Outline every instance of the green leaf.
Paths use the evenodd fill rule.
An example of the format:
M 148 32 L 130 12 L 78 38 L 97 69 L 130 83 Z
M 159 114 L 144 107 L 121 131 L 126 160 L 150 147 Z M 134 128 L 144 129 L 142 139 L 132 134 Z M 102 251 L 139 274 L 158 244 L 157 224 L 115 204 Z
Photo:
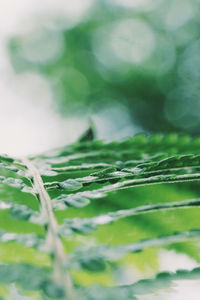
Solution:
M 188 232 L 176 233 L 169 236 L 163 236 L 153 239 L 148 240 L 144 240 L 131 244 L 119 245 L 117 246 L 99 245 L 92 247 L 86 247 L 75 250 L 73 254 L 71 259 L 73 268 L 73 264 L 80 263 L 81 267 L 86 267 L 81 261 L 87 261 L 86 268 L 89 266 L 88 269 L 92 271 L 96 271 L 95 266 L 93 270 L 92 268 L 93 262 L 99 263 L 101 265 L 107 261 L 117 260 L 123 257 L 129 253 L 136 253 L 144 250 L 149 247 L 159 247 L 165 245 L 187 241 L 191 239 L 196 239 L 200 237 L 200 230 L 192 230 Z
M 15 283 L 23 289 L 37 291 L 46 299 L 74 300 L 78 299 L 89 300 L 136 299 L 138 294 L 156 290 L 178 278 L 188 277 L 194 278 L 199 271 L 185 271 L 172 274 L 158 274 L 154 279 L 144 280 L 128 286 L 119 286 L 113 274 L 119 271 L 116 266 L 137 265 L 136 255 L 141 252 L 143 264 L 145 264 L 145 254 L 148 249 L 154 249 L 154 260 L 160 248 L 167 247 L 183 252 L 200 262 L 200 257 L 197 252 L 200 230 L 198 226 L 199 210 L 200 203 L 197 183 L 200 178 L 200 138 L 193 139 L 188 136 L 168 135 L 155 135 L 150 137 L 139 135 L 121 142 L 105 143 L 93 140 L 94 134 L 91 127 L 78 142 L 31 158 L 13 159 L 4 155 L 0 157 L 0 204 L 2 220 L 0 231 L 0 254 L 3 243 L 9 248 L 9 253 L 13 252 L 20 264 L 12 265 L 6 264 L 7 258 L 0 264 L 0 283 L 4 286 Z M 36 253 L 46 251 L 50 262 L 48 269 L 35 267 L 22 262 L 23 254 L 16 251 L 20 243 L 25 251 L 35 248 Z M 148 188 L 154 185 L 179 183 L 176 193 L 170 193 L 166 195 L 144 192 L 144 187 Z M 85 287 L 80 284 L 76 276 L 76 272 L 81 273 L 83 279 L 91 275 L 97 285 Z M 97 277 L 106 281 L 108 274 L 115 287 L 111 288 L 98 285 Z
M 0 283 L 5 284 L 10 284 L 15 282 L 20 285 L 23 289 L 28 290 L 34 290 L 43 291 L 48 297 L 53 298 L 57 298 L 59 299 L 63 297 L 63 293 L 62 289 L 51 281 L 49 275 L 48 269 L 41 268 L 32 266 L 27 264 L 18 264 L 14 265 L 0 265 Z

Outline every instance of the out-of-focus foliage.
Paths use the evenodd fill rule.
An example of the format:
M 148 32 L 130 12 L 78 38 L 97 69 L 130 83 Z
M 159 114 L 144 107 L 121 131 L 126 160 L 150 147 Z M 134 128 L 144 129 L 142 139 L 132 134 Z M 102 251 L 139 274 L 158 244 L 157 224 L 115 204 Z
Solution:
M 199 113 L 200 109 L 200 52 L 200 4 L 198 0 L 108 0 L 102 1 L 78 0 L 55 7 L 50 9 L 49 14 L 38 14 L 34 22 L 39 25 L 32 28 L 25 28 L 24 33 L 10 39 L 9 46 L 12 63 L 17 72 L 38 72 L 47 78 L 54 95 L 57 106 L 64 115 L 75 114 L 91 115 L 116 106 L 123 111 L 124 107 L 130 112 L 133 123 L 148 131 L 186 131 L 197 135 L 200 123 Z M 124 115 L 119 113 L 115 118 L 114 122 L 123 119 Z M 112 118 L 112 108 L 110 114 Z
M 0 261 L 0 298 L 5 299 L 15 299 L 20 295 L 26 295 L 27 299 L 98 300 L 138 300 L 141 295 L 150 294 L 156 291 L 170 286 L 173 281 L 200 278 L 200 268 L 162 273 L 158 272 L 158 255 L 160 250 L 167 247 L 181 253 L 185 253 L 198 263 L 200 259 L 199 250 L 199 208 L 198 187 L 194 184 L 200 177 L 199 138 L 192 139 L 188 136 L 166 135 L 154 135 L 149 138 L 142 134 L 121 142 L 104 143 L 91 140 L 91 129 L 78 142 L 31 158 L 16 159 L 6 156 L 1 156 L 0 199 Z M 162 185 L 154 189 L 154 185 L 179 182 L 180 190 L 170 185 Z M 137 270 L 151 278 L 137 281 Z M 12 289 L 17 296 L 11 298 Z M 193 184 L 192 193 L 189 184 Z

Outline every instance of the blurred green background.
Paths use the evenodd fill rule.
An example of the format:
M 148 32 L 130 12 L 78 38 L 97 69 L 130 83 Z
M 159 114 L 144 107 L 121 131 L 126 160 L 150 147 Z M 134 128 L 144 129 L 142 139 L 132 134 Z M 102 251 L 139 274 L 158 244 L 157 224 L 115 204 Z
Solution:
M 200 97 L 199 93 L 200 87 L 200 4 L 198 0 L 106 0 L 96 1 L 88 0 L 76 1 L 58 6 L 54 5 L 49 12 L 35 14 L 33 23 L 37 24 L 10 38 L 8 42 L 9 52 L 12 65 L 18 74 L 29 72 L 38 73 L 47 79 L 55 101 L 54 107 L 65 117 L 74 116 L 80 116 L 91 117 L 100 129 L 100 136 L 111 139 L 121 138 L 139 131 L 154 132 L 187 132 L 193 135 L 199 134 Z M 99 119 L 108 119 L 111 121 L 99 123 Z

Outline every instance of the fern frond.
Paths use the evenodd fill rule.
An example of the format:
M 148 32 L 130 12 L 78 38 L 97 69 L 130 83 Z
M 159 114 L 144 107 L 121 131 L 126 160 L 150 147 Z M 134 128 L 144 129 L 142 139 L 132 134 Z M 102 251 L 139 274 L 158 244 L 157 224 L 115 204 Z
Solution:
M 105 287 L 84 287 L 78 282 L 74 273 L 86 270 L 90 272 L 105 272 L 108 264 L 119 263 L 130 253 L 136 253 L 152 247 L 157 248 L 193 242 L 199 239 L 200 229 L 192 225 L 187 228 L 172 226 L 171 231 L 167 232 L 156 219 L 148 223 L 150 228 L 154 222 L 158 230 L 144 240 L 136 235 L 130 243 L 126 239 L 117 244 L 108 244 L 101 239 L 97 240 L 102 228 L 108 230 L 120 222 L 132 230 L 136 224 L 127 223 L 127 219 L 141 218 L 140 222 L 147 222 L 149 216 L 174 212 L 176 217 L 179 211 L 184 213 L 191 209 L 197 209 L 200 205 L 200 198 L 179 201 L 175 200 L 164 200 L 157 198 L 148 203 L 138 202 L 133 192 L 135 187 L 156 185 L 166 183 L 180 183 L 195 182 L 200 179 L 200 139 L 192 139 L 187 136 L 168 135 L 168 136 L 157 135 L 150 137 L 139 135 L 122 142 L 105 143 L 91 140 L 92 135 L 90 131 L 86 136 L 73 145 L 66 146 L 35 157 L 14 159 L 4 155 L 0 156 L 0 213 L 4 219 L 4 225 L 0 232 L 0 247 L 11 247 L 17 245 L 23 245 L 23 251 L 34 248 L 38 259 L 43 251 L 49 258 L 48 267 L 45 265 L 40 268 L 27 263 L 25 253 L 15 252 L 18 259 L 15 264 L 10 264 L 7 256 L 0 266 L 0 283 L 7 287 L 12 283 L 21 286 L 21 290 L 37 290 L 44 299 L 74 300 L 79 298 L 89 300 L 136 299 L 140 289 L 145 293 L 164 286 L 160 283 L 161 274 L 152 279 L 128 286 L 111 288 Z M 193 275 L 200 272 L 196 271 L 179 272 L 168 275 L 168 282 L 184 276 L 193 278 Z M 128 208 L 124 203 L 124 198 L 118 199 L 119 193 L 128 197 Z M 108 207 L 101 211 L 101 203 L 107 203 Z M 101 298 L 97 293 L 101 289 Z M 115 198 L 111 204 L 111 197 Z

